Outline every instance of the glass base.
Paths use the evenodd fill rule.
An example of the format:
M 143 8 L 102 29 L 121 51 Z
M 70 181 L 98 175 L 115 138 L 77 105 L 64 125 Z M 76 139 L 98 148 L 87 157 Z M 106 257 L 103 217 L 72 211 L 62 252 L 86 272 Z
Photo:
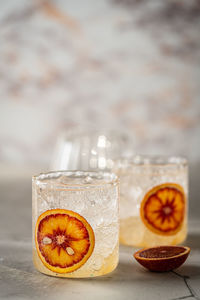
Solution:
M 107 274 L 111 272 L 117 267 L 119 258 L 119 254 L 118 245 L 114 250 L 112 254 L 105 258 L 103 264 L 100 268 L 97 264 L 96 269 L 92 268 L 91 267 L 89 259 L 81 268 L 76 270 L 76 271 L 70 273 L 66 273 L 62 274 L 53 272 L 44 266 L 38 255 L 36 250 L 34 248 L 33 251 L 33 262 L 36 269 L 42 273 L 48 275 L 56 277 L 75 278 L 88 278 L 100 276 Z

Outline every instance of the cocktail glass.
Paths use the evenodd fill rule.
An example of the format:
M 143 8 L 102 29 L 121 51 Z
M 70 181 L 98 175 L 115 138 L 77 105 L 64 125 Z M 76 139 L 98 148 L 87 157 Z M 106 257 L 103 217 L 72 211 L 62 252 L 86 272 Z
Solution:
M 114 270 L 118 264 L 119 248 L 118 242 L 119 236 L 118 207 L 118 180 L 116 175 L 111 173 L 101 172 L 71 171 L 57 171 L 33 176 L 32 183 L 32 204 L 33 246 L 33 261 L 35 266 L 39 271 L 48 275 L 63 277 L 91 277 L 103 275 Z
M 111 130 L 104 130 L 82 129 L 74 129 L 62 133 L 59 137 L 57 141 L 56 146 L 52 158 L 50 166 L 50 170 L 79 170 L 102 171 L 110 171 L 113 167 L 113 161 L 117 158 L 121 156 L 128 156 L 131 152 L 132 147 L 132 143 L 129 135 L 123 132 L 118 132 Z
M 158 157 L 136 156 L 131 159 L 121 159 L 116 162 L 114 170 L 119 177 L 120 181 L 120 243 L 140 247 L 146 247 L 160 245 L 175 245 L 182 242 L 186 238 L 187 232 L 187 226 L 188 182 L 188 165 L 186 159 L 179 157 Z

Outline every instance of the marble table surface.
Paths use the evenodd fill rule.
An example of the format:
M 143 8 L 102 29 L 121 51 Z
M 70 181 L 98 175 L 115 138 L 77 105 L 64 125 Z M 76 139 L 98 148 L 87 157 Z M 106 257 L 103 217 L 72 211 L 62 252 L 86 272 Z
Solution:
M 197 220 L 190 220 L 189 225 L 189 233 L 187 241 L 184 244 L 191 247 L 191 254 L 183 266 L 173 272 L 163 273 L 153 273 L 146 270 L 142 267 L 133 259 L 132 255 L 135 250 L 131 247 L 120 247 L 120 259 L 118 267 L 114 272 L 102 277 L 90 279 L 63 279 L 46 276 L 35 270 L 32 263 L 31 238 L 31 179 L 19 179 L 0 180 L 1 201 L 0 218 L 0 299 L 58 299 L 58 298 L 75 300 L 78 299 L 110 299 L 120 300 L 127 299 L 167 299 L 171 300 L 180 299 L 200 299 L 200 222 Z

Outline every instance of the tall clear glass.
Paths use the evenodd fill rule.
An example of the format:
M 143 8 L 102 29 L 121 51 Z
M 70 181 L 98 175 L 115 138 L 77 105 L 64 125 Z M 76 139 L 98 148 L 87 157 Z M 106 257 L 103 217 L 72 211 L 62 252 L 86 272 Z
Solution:
M 129 137 L 129 135 L 123 132 L 118 132 L 111 130 L 103 130 L 81 129 L 74 129 L 62 133 L 58 138 L 52 158 L 50 166 L 50 170 L 80 170 L 103 171 L 110 171 L 113 167 L 113 160 L 121 156 L 127 156 L 131 153 L 132 149 L 132 143 Z
M 136 156 L 131 159 L 122 159 L 117 161 L 114 169 L 120 180 L 120 243 L 140 247 L 146 247 L 160 245 L 175 245 L 181 243 L 186 238 L 187 232 L 188 198 L 188 165 L 186 159 L 179 157 L 158 157 Z
M 118 180 L 115 174 L 103 172 L 67 171 L 57 171 L 33 176 L 32 183 L 32 214 L 33 236 L 33 261 L 35 266 L 39 271 L 48 275 L 63 277 L 91 277 L 103 275 L 112 271 L 117 267 L 119 254 L 118 247 L 119 232 L 118 213 Z

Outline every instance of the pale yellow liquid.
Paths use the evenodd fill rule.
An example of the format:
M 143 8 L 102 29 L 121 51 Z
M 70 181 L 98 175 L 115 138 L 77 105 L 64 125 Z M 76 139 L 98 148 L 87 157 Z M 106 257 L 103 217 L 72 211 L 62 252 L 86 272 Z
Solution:
M 145 226 L 140 218 L 141 217 L 128 217 L 130 218 L 120 220 L 120 243 L 125 245 L 139 247 L 152 247 L 162 245 L 176 245 L 182 243 L 185 239 L 187 235 L 187 225 L 186 218 L 180 231 L 174 235 L 168 236 L 160 235 L 156 234 L 151 231 Z
M 82 266 L 77 270 L 73 272 L 69 273 L 57 273 L 53 272 L 49 269 L 44 266 L 37 253 L 36 249 L 33 249 L 33 263 L 37 270 L 44 274 L 58 277 L 77 278 L 84 278 L 100 276 L 104 275 L 111 272 L 116 268 L 118 264 L 119 254 L 118 245 L 117 245 L 113 252 L 109 256 L 104 259 L 104 263 L 102 264 L 100 268 L 99 267 L 95 269 L 95 264 L 94 262 L 91 266 L 90 259 Z M 95 263 L 95 259 L 93 256 L 93 260 Z M 96 259 L 97 259 L 98 262 L 98 256 Z

